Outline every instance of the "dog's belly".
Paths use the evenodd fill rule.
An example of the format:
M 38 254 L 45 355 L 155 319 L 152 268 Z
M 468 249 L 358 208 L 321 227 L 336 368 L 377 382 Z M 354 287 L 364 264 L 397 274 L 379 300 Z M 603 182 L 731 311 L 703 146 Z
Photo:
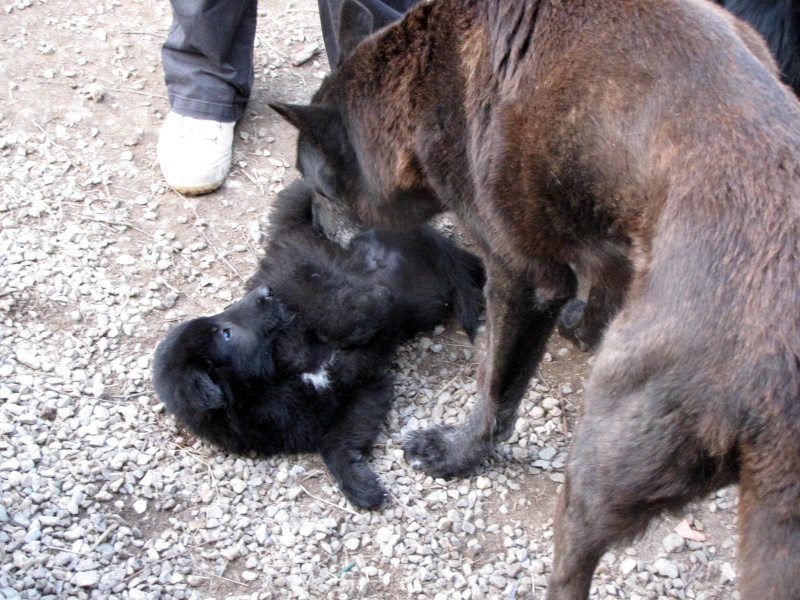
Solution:
M 364 256 L 367 268 L 372 272 L 385 270 L 391 272 L 397 271 L 400 267 L 402 260 L 401 254 L 397 251 L 390 248 L 385 245 L 378 239 L 377 235 L 374 231 L 364 236 L 363 242 L 365 247 Z

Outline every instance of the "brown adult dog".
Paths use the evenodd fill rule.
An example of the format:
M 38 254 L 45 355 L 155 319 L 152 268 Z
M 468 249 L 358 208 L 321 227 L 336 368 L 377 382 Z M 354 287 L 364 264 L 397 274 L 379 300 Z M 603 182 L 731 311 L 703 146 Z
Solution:
M 306 107 L 279 105 L 274 107 L 300 129 L 298 164 L 322 201 L 350 207 L 361 221 L 397 225 L 420 223 L 446 208 L 458 213 L 488 257 L 488 350 L 481 364 L 478 402 L 461 429 L 438 427 L 414 433 L 405 448 L 412 462 L 434 477 L 467 474 L 512 427 L 520 397 L 540 358 L 560 308 L 575 292 L 574 266 L 600 284 L 612 313 L 621 307 L 601 343 L 587 389 L 585 410 L 576 432 L 556 524 L 554 567 L 549 590 L 550 599 L 585 599 L 598 558 L 610 544 L 640 534 L 652 517 L 737 480 L 740 484 L 742 598 L 800 598 L 800 105 L 779 81 L 766 47 L 750 28 L 704 0 L 439 0 L 416 7 L 404 20 L 356 44 L 370 28 L 370 16 L 350 0 L 343 9 L 341 41 L 347 57 Z

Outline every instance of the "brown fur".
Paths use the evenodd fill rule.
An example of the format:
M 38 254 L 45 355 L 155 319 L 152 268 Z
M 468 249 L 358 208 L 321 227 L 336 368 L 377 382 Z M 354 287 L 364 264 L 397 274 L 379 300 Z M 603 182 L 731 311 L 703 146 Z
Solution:
M 615 316 L 600 346 L 587 390 L 585 411 L 576 431 L 556 523 L 554 566 L 548 598 L 578 600 L 587 596 L 594 567 L 608 545 L 640 534 L 651 518 L 737 480 L 741 483 L 742 598 L 800 598 L 800 310 L 800 108 L 791 92 L 779 82 L 766 47 L 748 27 L 705 0 L 439 0 L 418 6 L 400 23 L 364 40 L 323 84 L 310 107 L 276 106 L 300 127 L 299 164 L 309 182 L 335 204 L 348 205 L 362 221 L 394 225 L 417 223 L 445 209 L 458 213 L 487 256 L 488 350 L 480 368 L 478 402 L 462 428 L 434 428 L 413 433 L 405 448 L 410 461 L 435 477 L 468 474 L 512 428 L 520 398 L 542 354 L 560 307 L 575 294 L 574 268 L 597 282 Z M 327 110 L 324 129 L 298 113 Z

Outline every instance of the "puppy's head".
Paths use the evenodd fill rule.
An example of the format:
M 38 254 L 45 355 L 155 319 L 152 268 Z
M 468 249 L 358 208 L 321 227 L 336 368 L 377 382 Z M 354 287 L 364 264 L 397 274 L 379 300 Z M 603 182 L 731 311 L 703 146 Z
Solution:
M 177 325 L 157 347 L 153 365 L 153 383 L 159 397 L 169 411 L 197 434 L 224 444 L 226 436 L 222 429 L 236 425 L 228 417 L 233 417 L 237 390 L 254 382 L 268 380 L 274 372 L 274 341 L 277 333 L 287 322 L 287 314 L 281 303 L 274 298 L 269 288 L 262 286 L 247 294 L 244 298 L 217 315 L 193 319 Z

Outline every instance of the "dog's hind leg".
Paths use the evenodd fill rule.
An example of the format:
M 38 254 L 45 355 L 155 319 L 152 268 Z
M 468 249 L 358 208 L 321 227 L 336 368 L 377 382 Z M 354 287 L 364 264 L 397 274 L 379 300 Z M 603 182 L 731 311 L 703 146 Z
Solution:
M 391 405 L 393 397 L 392 378 L 387 374 L 376 376 L 372 381 L 360 382 L 357 388 L 345 391 L 350 395 L 348 405 L 337 418 L 337 422 L 324 434 L 320 447 L 320 454 L 344 495 L 356 506 L 363 508 L 377 508 L 386 499 L 386 492 L 364 458 L 378 434 Z
M 643 532 L 652 518 L 665 511 L 675 511 L 691 501 L 734 481 L 736 476 L 736 461 L 733 452 L 713 457 L 698 433 L 698 416 L 682 396 L 697 390 L 675 390 L 673 377 L 642 379 L 641 372 L 607 372 L 603 385 L 597 385 L 597 367 L 588 385 L 585 408 L 571 445 L 565 481 L 558 505 L 555 524 L 553 569 L 548 586 L 548 600 L 584 600 L 588 597 L 593 573 L 599 559 L 610 546 L 630 540 Z M 608 348 L 603 346 L 595 366 L 602 368 L 599 360 Z M 630 362 L 627 356 L 619 363 L 626 364 Z
M 410 433 L 404 446 L 407 459 L 412 465 L 435 477 L 463 476 L 469 473 L 489 454 L 495 441 L 510 436 L 522 396 L 543 353 L 561 307 L 575 292 L 575 277 L 568 265 L 540 262 L 525 271 L 512 270 L 498 259 L 489 261 L 487 293 L 487 353 L 481 363 L 478 382 L 478 399 L 465 424 L 459 428 L 438 426 Z

